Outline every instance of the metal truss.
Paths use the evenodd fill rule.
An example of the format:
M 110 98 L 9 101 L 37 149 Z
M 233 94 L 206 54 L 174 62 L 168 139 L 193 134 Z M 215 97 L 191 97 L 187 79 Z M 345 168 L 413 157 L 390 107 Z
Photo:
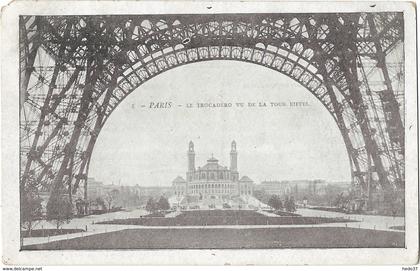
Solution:
M 155 76 L 177 66 L 208 60 L 229 60 L 249 62 L 275 70 L 298 82 L 316 97 L 324 105 L 336 122 L 344 139 L 352 169 L 354 186 L 366 197 L 374 186 L 389 191 L 404 191 L 404 97 L 403 44 L 404 38 L 402 13 L 339 13 L 335 14 L 251 14 L 184 15 L 58 16 L 24 16 L 20 17 L 21 159 L 21 185 L 31 178 L 53 193 L 67 189 L 70 196 L 78 191 L 79 184 L 87 179 L 91 154 L 102 127 L 112 112 L 130 93 Z

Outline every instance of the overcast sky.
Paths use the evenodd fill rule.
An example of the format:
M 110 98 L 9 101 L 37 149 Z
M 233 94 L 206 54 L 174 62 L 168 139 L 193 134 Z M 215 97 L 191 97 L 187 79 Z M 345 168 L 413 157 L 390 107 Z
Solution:
M 93 152 L 89 175 L 104 183 L 120 183 L 126 185 L 157 186 L 168 186 L 177 175 L 184 177 L 187 169 L 187 157 L 188 143 L 191 139 L 195 143 L 196 167 L 204 165 L 213 152 L 221 165 L 229 166 L 230 143 L 233 139 L 237 141 L 238 157 L 238 168 L 240 176 L 247 175 L 257 183 L 266 180 L 324 179 L 331 181 L 350 181 L 350 171 L 349 162 L 341 135 L 333 119 L 319 101 L 307 90 L 291 79 L 275 71 L 253 64 L 229 61 L 210 61 L 182 66 L 163 73 L 142 85 L 126 98 L 111 115 L 100 134 Z M 233 104 L 231 108 L 185 108 L 186 103 L 209 103 L 217 103 L 224 102 Z M 291 102 L 307 102 L 309 106 L 297 107 L 271 107 L 269 102 L 282 102 L 287 104 Z M 172 102 L 171 108 L 149 109 L 150 102 Z M 266 102 L 267 107 L 237 107 L 235 103 Z

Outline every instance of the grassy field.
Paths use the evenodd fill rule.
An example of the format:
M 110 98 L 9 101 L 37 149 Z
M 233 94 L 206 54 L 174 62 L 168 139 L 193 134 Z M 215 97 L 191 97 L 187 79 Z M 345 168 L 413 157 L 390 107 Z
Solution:
M 33 245 L 22 248 L 26 250 L 32 250 L 47 249 L 51 250 L 64 249 L 144 249 L 189 248 L 193 249 L 204 248 L 227 249 L 232 248 L 332 248 L 383 247 L 404 247 L 404 233 L 347 228 L 328 227 L 308 228 L 270 228 L 248 229 L 214 229 L 209 228 L 201 229 L 132 229 L 94 235 L 67 240 L 51 242 L 47 244 Z
M 59 235 L 68 234 L 79 232 L 83 232 L 86 230 L 78 229 L 35 229 L 31 231 L 31 233 L 30 237 L 42 237 Z M 22 236 L 25 237 L 29 237 L 28 231 L 21 231 Z
M 394 226 L 388 227 L 391 229 L 404 231 L 405 230 L 405 226 L 403 225 L 401 226 Z
M 221 225 L 300 225 L 311 224 L 334 223 L 339 223 L 354 222 L 352 220 L 341 218 L 314 217 L 292 216 L 286 216 L 270 217 L 260 213 L 250 210 L 196 210 L 183 212 L 175 217 L 146 217 L 122 219 L 118 219 L 107 221 L 97 223 L 100 224 L 110 224 L 133 225 L 156 226 L 198 226 Z

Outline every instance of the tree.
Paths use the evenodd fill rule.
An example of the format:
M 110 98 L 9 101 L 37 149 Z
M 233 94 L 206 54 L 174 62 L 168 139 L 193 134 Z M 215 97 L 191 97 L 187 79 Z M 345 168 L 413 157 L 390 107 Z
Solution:
M 113 204 L 117 198 L 119 194 L 119 191 L 117 189 L 113 189 L 107 193 L 105 197 L 105 201 L 107 202 L 108 206 L 108 211 L 109 211 L 115 206 L 112 206 L 112 202 Z
M 77 214 L 78 215 L 84 215 L 85 213 L 85 209 L 86 203 L 83 199 L 79 198 L 75 201 L 76 208 Z
M 28 194 L 23 196 L 22 195 L 20 204 L 21 208 L 21 219 L 22 227 L 28 231 L 28 236 L 31 236 L 31 233 L 33 228 L 36 224 L 37 222 L 41 220 L 42 216 L 42 203 L 41 205 L 42 200 L 38 195 Z
M 102 210 L 106 210 L 106 206 L 103 198 L 101 197 L 99 197 L 95 199 L 95 203 L 99 206 L 100 206 Z
M 73 214 L 72 209 L 72 205 L 69 201 L 68 198 L 64 195 L 52 195 L 49 200 L 47 204 L 47 220 L 55 223 L 57 229 L 59 229 L 61 225 L 65 223 L 69 223 L 71 218 Z
M 333 205 L 339 208 L 341 208 L 344 201 L 343 193 L 339 193 L 341 194 L 337 194 L 333 202 Z
M 334 205 L 335 206 L 342 209 L 346 209 L 348 206 L 350 201 L 350 197 L 348 195 L 344 195 L 344 194 L 342 191 L 341 193 L 337 195 L 333 203 Z
M 162 210 L 166 210 L 170 209 L 170 206 L 168 201 L 166 197 L 163 196 L 162 195 L 157 203 L 157 207 L 159 207 L 156 209 Z
M 147 202 L 146 205 L 146 210 L 150 213 L 154 212 L 155 211 L 157 206 L 156 206 L 157 204 L 153 198 L 151 197 L 150 197 Z
M 42 200 L 39 195 L 38 190 L 38 184 L 33 176 L 33 172 L 29 172 L 31 173 L 25 178 L 21 180 L 22 184 L 22 189 L 20 195 L 20 212 L 21 228 L 28 230 L 28 236 L 31 236 L 31 232 L 34 226 L 41 220 L 43 212 L 42 211 Z
M 296 207 L 294 199 L 294 197 L 287 197 L 285 201 L 285 208 L 287 212 L 294 212 L 296 211 Z
M 277 195 L 272 195 L 269 199 L 267 204 L 271 207 L 276 210 L 279 210 L 283 208 L 282 203 L 280 199 Z

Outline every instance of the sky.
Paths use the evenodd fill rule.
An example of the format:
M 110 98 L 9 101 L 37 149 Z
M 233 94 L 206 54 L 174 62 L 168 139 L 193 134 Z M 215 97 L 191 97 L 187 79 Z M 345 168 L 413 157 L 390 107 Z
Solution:
M 350 166 L 344 143 L 335 121 L 322 104 L 304 87 L 281 73 L 250 63 L 217 60 L 184 65 L 165 72 L 148 81 L 132 92 L 113 112 L 100 133 L 92 155 L 89 176 L 106 184 L 136 185 L 145 186 L 170 186 L 174 178 L 186 175 L 188 142 L 192 140 L 195 146 L 196 160 L 196 167 L 205 165 L 207 159 L 214 155 L 222 166 L 229 166 L 229 154 L 231 141 L 236 140 L 238 153 L 238 169 L 240 177 L 246 175 L 257 183 L 262 181 L 281 180 L 324 179 L 328 181 L 350 181 Z M 231 107 L 197 107 L 197 103 L 231 103 Z M 301 106 L 290 106 L 290 102 L 302 102 Z M 283 105 L 273 107 L 271 103 L 280 103 Z M 187 108 L 186 104 L 192 104 L 193 108 Z M 247 103 L 256 103 L 250 108 Z M 244 103 L 243 107 L 236 103 Z

